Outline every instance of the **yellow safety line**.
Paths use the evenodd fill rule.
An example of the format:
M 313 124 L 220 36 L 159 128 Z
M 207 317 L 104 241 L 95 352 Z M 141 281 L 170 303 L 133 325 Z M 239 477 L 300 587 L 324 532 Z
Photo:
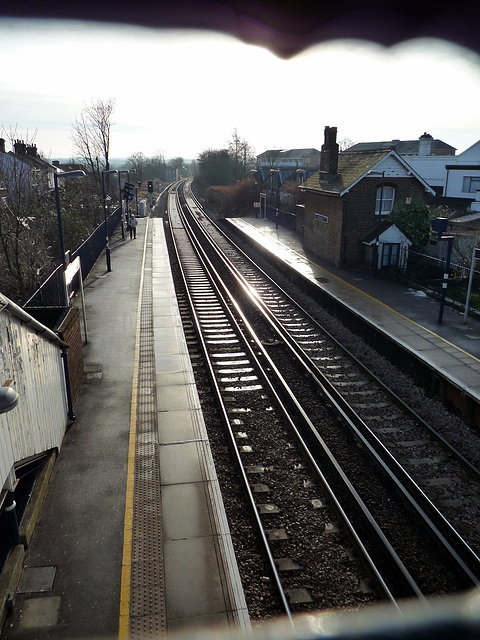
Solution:
M 434 336 L 464 354 L 480 363 L 480 359 L 449 341 L 431 330 L 405 316 L 402 314 L 361 289 L 344 280 L 335 274 L 331 273 L 326 269 L 295 250 L 288 247 L 289 251 L 296 254 L 300 258 L 314 265 L 322 271 L 346 285 L 368 297 L 414 325 Z M 243 221 L 246 225 L 247 224 L 258 232 L 262 233 L 266 238 L 270 238 L 269 234 L 266 234 L 250 223 Z M 281 245 L 283 244 L 274 238 L 273 238 L 275 242 Z
M 127 640 L 130 635 L 130 596 L 132 565 L 133 510 L 135 471 L 136 437 L 137 433 L 137 408 L 138 378 L 140 343 L 140 329 L 143 292 L 144 269 L 146 254 L 146 243 L 148 234 L 149 222 L 147 217 L 146 224 L 140 284 L 137 311 L 137 322 L 135 339 L 134 360 L 130 422 L 130 430 L 128 452 L 125 508 L 121 582 L 120 593 L 119 630 L 118 636 L 120 640 Z

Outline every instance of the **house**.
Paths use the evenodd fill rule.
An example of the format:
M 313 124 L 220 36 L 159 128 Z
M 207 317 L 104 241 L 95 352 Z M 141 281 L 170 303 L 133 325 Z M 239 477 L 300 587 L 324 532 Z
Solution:
M 388 266 L 403 265 L 410 240 L 388 226 L 379 226 L 392 210 L 395 202 L 402 201 L 408 204 L 417 199 L 425 201 L 428 195 L 435 196 L 435 191 L 410 165 L 405 158 L 392 148 L 351 150 L 339 153 L 339 148 L 336 142 L 337 128 L 325 126 L 325 140 L 321 150 L 320 170 L 307 180 L 301 188 L 305 195 L 305 209 L 297 224 L 297 230 L 303 234 L 304 248 L 333 266 L 345 268 L 372 264 L 376 256 L 378 268 Z M 377 237 L 379 244 L 376 253 Z
M 53 177 L 57 170 L 55 167 L 39 156 L 36 145 L 26 143 L 20 140 L 14 140 L 14 151 L 7 152 L 4 139 L 0 137 L 0 173 L 3 190 L 12 192 L 20 190 L 28 196 L 32 189 L 53 189 L 54 185 L 54 179 Z
M 348 148 L 349 152 L 370 150 L 374 151 L 393 149 L 400 155 L 406 158 L 408 162 L 423 179 L 434 189 L 437 196 L 434 203 L 447 205 L 462 212 L 472 209 L 472 203 L 477 202 L 474 208 L 480 207 L 480 196 L 476 193 L 480 188 L 480 140 L 459 155 L 455 155 L 456 149 L 441 140 L 435 139 L 428 133 L 424 133 L 418 140 L 361 143 Z

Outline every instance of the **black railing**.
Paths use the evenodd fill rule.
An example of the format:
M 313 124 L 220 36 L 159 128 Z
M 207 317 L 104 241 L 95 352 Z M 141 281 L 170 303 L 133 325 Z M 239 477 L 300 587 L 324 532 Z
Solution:
M 44 279 L 35 292 L 31 293 L 22 306 L 26 308 L 43 306 L 48 307 L 64 307 L 63 265 L 59 265 Z M 82 244 L 71 253 L 71 262 L 80 256 L 83 280 L 84 280 L 106 246 L 105 221 L 102 221 Z M 119 206 L 107 219 L 108 234 L 110 238 L 121 220 L 122 211 Z M 70 287 L 71 293 L 76 293 L 80 287 L 79 278 L 75 278 Z
M 445 269 L 445 260 L 410 250 L 406 271 L 399 273 L 399 277 L 414 285 L 431 293 L 441 295 L 443 274 Z M 446 293 L 446 299 L 461 307 L 465 307 L 467 296 L 470 273 L 470 267 L 451 261 Z M 469 302 L 469 309 L 473 312 L 480 312 L 480 272 L 473 270 L 472 285 Z
M 295 230 L 296 226 L 296 215 L 292 213 L 267 205 L 266 208 L 266 216 L 268 220 L 274 221 L 277 225 L 291 230 Z M 261 214 L 263 217 L 263 209 Z

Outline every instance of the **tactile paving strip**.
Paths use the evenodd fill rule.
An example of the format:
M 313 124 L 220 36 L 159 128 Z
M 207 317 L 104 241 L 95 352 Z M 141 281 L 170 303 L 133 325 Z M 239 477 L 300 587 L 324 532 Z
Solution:
M 131 577 L 130 606 L 130 639 L 167 636 L 163 550 L 160 478 L 156 410 L 154 341 L 153 328 L 152 253 L 152 225 L 148 225 L 140 320 L 137 407 L 137 425 L 135 447 L 135 473 L 133 503 L 132 564 Z

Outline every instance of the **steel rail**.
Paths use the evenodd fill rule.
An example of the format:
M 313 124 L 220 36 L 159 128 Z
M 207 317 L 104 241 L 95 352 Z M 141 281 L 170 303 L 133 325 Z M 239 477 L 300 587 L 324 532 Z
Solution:
M 327 378 L 315 365 L 304 351 L 283 327 L 263 302 L 258 294 L 225 254 L 207 234 L 206 238 L 218 256 L 235 279 L 244 287 L 259 310 L 278 333 L 279 337 L 299 359 L 324 396 L 331 404 L 372 457 L 382 467 L 384 472 L 392 481 L 417 514 L 426 527 L 431 530 L 441 544 L 450 555 L 454 563 L 461 569 L 468 580 L 475 586 L 480 586 L 480 559 L 462 537 L 441 513 L 417 484 L 386 448 Z M 204 227 L 194 214 L 193 219 L 200 228 Z M 208 224 L 213 224 L 209 218 Z M 198 203 L 195 209 L 199 210 Z M 278 285 L 273 285 L 278 289 Z
M 317 434 L 317 439 L 336 474 L 359 508 L 372 536 L 376 537 L 378 541 L 391 557 L 397 572 L 402 578 L 412 594 L 425 602 L 425 597 L 375 520 L 336 460 L 326 444 L 321 438 L 297 399 L 260 341 L 256 336 L 248 321 L 231 292 L 222 284 L 244 326 L 249 331 L 250 337 L 255 343 L 255 348 L 259 349 L 269 368 L 269 374 L 265 374 L 266 382 L 277 399 L 278 404 L 283 407 L 284 405 L 270 379 L 272 372 L 283 388 L 283 394 L 288 396 L 301 420 L 307 425 L 309 430 Z M 386 596 L 399 608 L 398 603 L 385 582 L 380 571 L 373 560 L 331 486 L 292 419 L 288 417 L 292 429 L 311 465 L 326 488 L 335 507 L 337 512 L 346 525 L 357 545 L 360 549 Z M 205 267 L 209 274 L 215 274 L 215 268 L 205 256 L 206 263 Z M 260 367 L 258 360 L 252 351 L 252 356 Z M 251 346 L 247 343 L 246 348 Z
M 234 431 L 221 392 L 211 359 L 207 348 L 194 302 L 192 298 L 180 253 L 178 242 L 178 235 L 176 236 L 171 223 L 172 213 L 169 202 L 168 215 L 176 258 L 181 274 L 191 314 L 194 321 L 195 332 L 207 367 L 211 383 L 215 393 L 216 403 L 220 413 L 220 418 L 226 430 L 230 443 L 230 448 L 236 460 L 236 465 L 241 477 L 244 490 L 248 498 L 251 511 L 256 522 L 258 531 L 264 547 L 283 607 L 293 629 L 294 624 L 291 610 L 283 589 L 279 573 L 256 505 L 255 500 L 239 450 L 236 444 Z M 216 292 L 217 297 L 227 316 L 231 315 L 227 303 L 206 270 L 199 255 L 195 252 L 196 259 L 211 283 L 212 289 Z M 180 208 L 177 189 L 175 190 L 178 208 Z M 191 241 L 186 229 L 185 236 Z M 248 343 L 244 348 L 249 348 Z M 192 254 L 194 249 L 192 244 Z

